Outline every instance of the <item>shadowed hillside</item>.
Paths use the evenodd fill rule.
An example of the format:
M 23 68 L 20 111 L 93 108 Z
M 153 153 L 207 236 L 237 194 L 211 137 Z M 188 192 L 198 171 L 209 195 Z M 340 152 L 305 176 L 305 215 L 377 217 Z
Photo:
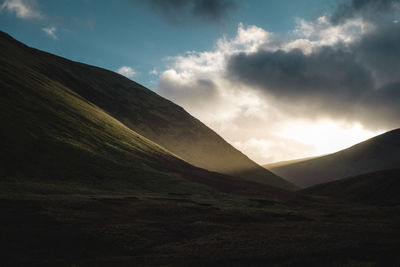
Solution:
M 343 200 L 347 200 L 362 203 L 382 205 L 400 205 L 400 169 L 392 169 L 390 170 L 385 170 L 343 179 L 327 183 L 314 186 L 303 190 L 304 193 L 311 194 L 334 197 Z
M 27 56 L 23 46 L 3 35 L 0 41 L 0 120 L 2 127 L 0 134 L 1 145 L 0 158 L 2 165 L 0 172 L 2 185 L 14 187 L 30 185 L 41 186 L 52 184 L 62 188 L 62 184 L 68 187 L 75 186 L 78 191 L 82 187 L 102 189 L 116 189 L 129 192 L 150 193 L 214 194 L 219 191 L 231 193 L 250 194 L 276 193 L 285 195 L 285 191 L 197 168 L 178 158 L 160 146 L 130 129 L 103 110 L 76 93 L 67 86 L 44 74 L 35 59 L 36 55 Z
M 273 172 L 283 177 L 300 187 L 306 187 L 339 179 L 358 175 L 376 171 L 400 167 L 400 129 L 396 129 L 370 139 L 344 150 L 324 156 L 296 163 L 276 167 L 268 168 Z
M 97 106 L 139 134 L 155 142 L 186 161 L 196 166 L 210 170 L 241 177 L 247 180 L 254 181 L 287 189 L 295 189 L 293 185 L 261 167 L 226 142 L 218 135 L 178 106 L 140 85 L 118 74 L 102 69 L 70 61 L 26 46 L 16 41 L 4 33 L 0 33 L 2 55 L 13 55 L 7 58 L 12 64 L 37 73 L 79 95 L 82 100 L 90 102 Z M 19 69 L 18 74 L 23 70 Z

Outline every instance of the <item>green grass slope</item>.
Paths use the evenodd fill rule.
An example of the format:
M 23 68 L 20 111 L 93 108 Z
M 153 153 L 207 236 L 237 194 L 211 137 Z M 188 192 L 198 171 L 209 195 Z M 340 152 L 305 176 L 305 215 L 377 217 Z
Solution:
M 74 62 L 28 47 L 16 41 L 2 32 L 0 36 L 2 47 L 2 54 L 7 55 L 13 55 L 14 64 L 21 64 L 79 95 L 83 99 L 94 104 L 139 134 L 153 141 L 193 165 L 213 171 L 241 177 L 246 180 L 253 181 L 287 189 L 295 189 L 293 185 L 258 165 L 228 143 L 198 120 L 189 114 L 185 110 L 144 87 L 120 75 L 103 69 Z
M 400 205 L 400 169 L 392 169 L 390 170 L 384 170 L 352 177 L 314 186 L 303 190 L 304 193 L 324 196 L 328 196 L 345 200 L 363 203 L 381 205 Z
M 400 129 L 396 129 L 370 139 L 344 150 L 335 153 L 320 157 L 296 163 L 270 168 L 271 171 L 285 178 L 298 186 L 303 188 L 344 178 L 376 171 L 400 167 Z
M 103 110 L 56 80 L 42 73 L 36 66 L 35 54 L 27 57 L 22 44 L 9 45 L 12 39 L 2 36 L 0 40 L 0 119 L 1 126 L 0 137 L 0 161 L 2 165 L 0 172 L 1 190 L 23 191 L 23 187 L 28 187 L 51 192 L 62 190 L 72 191 L 84 188 L 146 194 L 201 194 L 209 196 L 221 192 L 245 194 L 285 194 L 285 192 L 270 187 L 207 171 L 193 166 L 175 156 L 160 146 L 130 129 Z

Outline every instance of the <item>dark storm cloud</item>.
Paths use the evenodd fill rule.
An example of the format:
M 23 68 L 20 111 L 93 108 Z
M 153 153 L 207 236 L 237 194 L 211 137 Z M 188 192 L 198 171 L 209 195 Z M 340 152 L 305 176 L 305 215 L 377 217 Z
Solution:
M 251 54 L 242 53 L 234 56 L 228 61 L 228 73 L 232 79 L 252 86 L 283 103 L 291 110 L 308 116 L 321 115 L 329 115 L 345 118 L 354 113 L 354 102 L 364 95 L 366 91 L 371 91 L 373 82 L 370 72 L 356 61 L 354 55 L 346 51 L 329 47 L 325 47 L 316 52 L 306 56 L 299 49 L 288 52 L 281 51 L 271 52 L 261 51 Z
M 372 123 L 376 128 L 396 128 L 400 127 L 400 82 L 386 85 L 383 87 L 376 90 L 371 91 L 362 98 L 357 106 L 357 111 L 356 113 L 357 117 L 360 121 Z
M 141 3 L 148 7 L 154 12 L 158 14 L 170 24 L 180 26 L 193 23 L 193 22 L 210 23 L 221 23 L 236 7 L 234 0 L 137 0 Z
M 379 85 L 383 85 L 389 83 L 395 82 L 400 80 L 400 23 L 388 23 L 380 25 L 377 30 L 367 35 L 358 42 L 353 45 L 352 50 L 360 62 L 362 64 L 369 68 L 373 73 Z
M 308 55 L 299 50 L 293 50 L 288 52 L 280 51 L 271 52 L 262 50 L 252 53 L 241 53 L 231 56 L 227 65 L 227 74 L 230 79 L 249 85 L 268 95 L 277 99 L 286 105 L 293 105 L 293 109 L 309 115 L 313 114 L 328 115 L 348 119 L 360 119 L 366 125 L 373 127 L 400 127 L 400 24 L 392 22 L 381 25 L 375 30 L 349 46 L 339 45 L 321 48 Z
M 328 47 L 323 47 L 319 51 L 306 56 L 302 51 L 297 49 L 289 52 L 279 51 L 274 52 L 260 51 L 256 53 L 250 54 L 241 53 L 234 56 L 228 61 L 228 71 L 237 79 L 248 84 L 250 84 L 277 96 L 288 97 L 306 98 L 323 97 L 339 97 L 343 99 L 358 97 L 363 91 L 371 87 L 372 82 L 369 71 L 358 63 L 356 61 L 353 55 L 340 49 L 335 49 Z
M 383 14 L 395 9 L 399 9 L 397 5 L 400 3 L 400 0 L 350 0 L 344 1 L 336 8 L 330 19 L 332 24 L 336 25 L 344 22 L 349 19 L 359 16 L 366 17 L 364 18 L 375 20 L 377 15 Z

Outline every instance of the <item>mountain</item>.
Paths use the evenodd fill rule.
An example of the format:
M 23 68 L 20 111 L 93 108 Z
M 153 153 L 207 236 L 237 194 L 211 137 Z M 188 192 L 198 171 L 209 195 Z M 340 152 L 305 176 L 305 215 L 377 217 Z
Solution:
M 164 148 L 127 127 L 108 113 L 58 81 L 44 74 L 38 66 L 45 63 L 36 60 L 36 54 L 28 54 L 24 50 L 29 49 L 3 34 L 0 41 L 0 120 L 2 127 L 0 134 L 1 145 L 0 160 L 3 166 L 0 170 L 0 176 L 3 182 L 12 182 L 55 183 L 73 184 L 99 188 L 126 188 L 132 191 L 166 193 L 203 193 L 208 194 L 217 191 L 232 193 L 268 193 L 279 192 L 274 189 L 241 179 L 208 171 L 195 167 L 180 159 Z M 34 51 L 41 56 L 42 52 Z
M 25 46 L 4 33 L 0 33 L 3 59 L 16 68 L 13 72 L 8 71 L 10 77 L 15 77 L 16 73 L 23 73 L 29 70 L 40 74 L 55 83 L 66 88 L 83 100 L 95 105 L 130 129 L 159 145 L 191 164 L 212 171 L 237 176 L 249 181 L 253 181 L 286 189 L 294 189 L 295 186 L 256 164 L 225 141 L 218 135 L 179 106 L 165 99 L 148 89 L 118 74 L 99 68 L 75 62 Z
M 303 190 L 304 193 L 318 195 L 328 196 L 338 198 L 338 199 L 370 204 L 381 205 L 400 205 L 400 169 L 390 169 L 361 175 L 343 179 L 314 186 Z
M 400 129 L 396 129 L 370 139 L 355 145 L 349 148 L 332 154 L 291 164 L 269 168 L 273 172 L 302 188 L 331 181 L 376 171 L 400 167 Z

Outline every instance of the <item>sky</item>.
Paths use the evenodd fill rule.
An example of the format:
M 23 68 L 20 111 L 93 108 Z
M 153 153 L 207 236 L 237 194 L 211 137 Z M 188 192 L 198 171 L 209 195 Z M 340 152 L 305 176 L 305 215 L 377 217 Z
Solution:
M 77 0 L 52 1 L 38 0 L 2 0 L 0 4 L 0 29 L 27 45 L 77 61 L 105 68 L 119 73 L 143 85 L 180 105 L 241 151 L 260 164 L 331 153 L 400 126 L 400 0 L 306 0 L 302 1 L 276 0 L 263 1 L 217 0 L 117 0 L 113 1 Z

